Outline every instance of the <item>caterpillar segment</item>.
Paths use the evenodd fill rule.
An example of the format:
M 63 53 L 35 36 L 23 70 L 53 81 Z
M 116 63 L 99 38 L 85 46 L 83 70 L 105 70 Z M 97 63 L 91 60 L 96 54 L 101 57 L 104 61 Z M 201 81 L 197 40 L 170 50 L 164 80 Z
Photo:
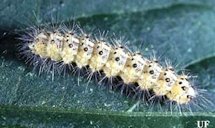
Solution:
M 144 66 L 144 69 L 140 77 L 137 82 L 140 88 L 144 90 L 152 90 L 156 84 L 157 81 L 160 73 L 162 69 L 161 65 L 158 64 L 157 60 L 152 60 L 154 61 L 147 61 L 146 66 Z
M 75 58 L 78 52 L 78 50 L 80 42 L 76 35 L 73 33 L 68 33 L 70 32 L 66 33 L 65 32 L 63 43 L 63 47 L 61 53 L 62 61 L 66 64 L 70 64 L 75 61 Z
M 78 52 L 76 57 L 76 61 L 75 61 L 78 67 L 81 68 L 85 67 L 90 64 L 89 63 L 89 62 L 92 56 L 94 48 L 94 44 L 90 38 L 88 37 L 90 36 L 82 36 L 82 38 L 81 36 L 79 40 L 80 42 L 80 46 L 79 44 Z
M 120 76 L 125 84 L 129 84 L 136 83 L 138 79 L 141 75 L 143 71 L 144 67 L 146 64 L 146 60 L 144 60 L 140 53 L 135 53 L 137 54 L 133 54 L 132 56 L 129 56 L 126 62 L 126 64 L 124 68 L 121 72 L 119 76 Z
M 48 36 L 44 33 L 42 32 L 38 34 L 34 41 L 29 44 L 29 48 L 31 49 L 32 53 L 33 53 L 40 56 L 42 58 L 46 58 L 47 56 L 47 48 Z
M 94 49 L 93 54 L 90 60 L 89 66 L 92 72 L 101 71 L 107 62 L 109 58 L 110 54 L 112 50 L 111 46 L 107 45 L 107 43 L 103 40 L 99 40 L 101 41 L 97 41 L 94 46 Z
M 114 77 L 118 76 L 121 71 L 123 70 L 126 63 L 127 57 L 128 59 L 128 54 L 122 46 L 118 46 L 114 48 L 113 48 L 112 52 L 111 50 L 110 56 L 103 69 L 104 72 L 107 78 Z
M 172 67 L 167 67 L 166 69 L 162 69 L 162 71 L 161 71 L 157 81 L 156 82 L 155 86 L 154 86 L 153 90 L 155 94 L 155 95 L 160 96 L 166 95 L 170 90 L 171 90 L 172 86 L 176 80 L 177 78 L 176 74 L 173 69 Z
M 63 38 L 62 34 L 58 31 L 54 31 L 56 32 L 51 33 L 53 32 L 49 32 L 47 47 L 47 56 L 51 58 L 51 60 L 56 61 L 61 61 L 62 59 L 61 54 L 63 42 Z

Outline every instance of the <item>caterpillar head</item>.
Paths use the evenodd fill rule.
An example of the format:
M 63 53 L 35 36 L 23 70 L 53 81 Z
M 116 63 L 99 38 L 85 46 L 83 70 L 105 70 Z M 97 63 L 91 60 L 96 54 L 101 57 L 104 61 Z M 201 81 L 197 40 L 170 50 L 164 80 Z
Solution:
M 193 98 L 195 98 L 197 93 L 196 92 L 188 80 L 188 76 L 184 75 L 180 75 L 182 76 L 178 76 L 176 81 L 173 85 L 170 91 L 167 95 L 168 98 L 173 101 L 177 102 L 179 104 L 186 104 L 190 102 Z
M 176 73 L 175 73 L 173 68 L 171 67 L 167 67 L 166 69 L 162 69 L 162 70 L 156 83 L 156 85 L 153 89 L 153 91 L 154 91 L 156 95 L 165 95 L 170 91 L 172 86 L 176 80 L 177 78 Z

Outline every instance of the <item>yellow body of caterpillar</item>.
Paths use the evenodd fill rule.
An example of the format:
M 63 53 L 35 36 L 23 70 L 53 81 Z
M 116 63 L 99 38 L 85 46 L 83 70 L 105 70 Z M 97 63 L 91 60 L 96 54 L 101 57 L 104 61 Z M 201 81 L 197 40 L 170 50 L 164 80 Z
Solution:
M 47 33 L 41 32 L 35 37 L 34 41 L 29 44 L 29 47 L 34 54 L 38 55 L 42 58 L 50 58 L 55 61 L 62 61 L 66 64 L 76 63 L 77 67 L 82 68 L 88 65 L 92 72 L 94 72 L 102 70 L 108 78 L 118 76 L 120 76 L 125 84 L 130 84 L 137 83 L 140 89 L 145 90 L 153 90 L 155 93 L 155 95 L 166 95 L 167 98 L 180 104 L 187 104 L 192 98 L 196 96 L 196 92 L 194 90 L 190 85 L 186 77 L 182 75 L 178 76 L 171 67 L 163 68 L 158 63 L 155 59 L 151 61 L 144 58 L 139 54 L 135 54 L 131 55 L 123 47 L 119 46 L 114 47 L 110 46 L 103 40 L 93 41 L 87 36 L 76 36 L 72 33 L 68 32 L 62 33 L 58 32 L 51 32 Z

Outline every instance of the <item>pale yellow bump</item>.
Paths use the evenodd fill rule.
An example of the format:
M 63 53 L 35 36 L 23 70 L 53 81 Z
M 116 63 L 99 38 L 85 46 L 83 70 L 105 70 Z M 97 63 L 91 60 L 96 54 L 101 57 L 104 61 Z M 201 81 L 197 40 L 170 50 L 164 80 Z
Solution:
M 192 98 L 196 97 L 196 93 L 194 89 L 192 87 L 187 79 L 187 76 L 186 75 L 182 75 L 176 78 L 178 79 L 176 81 L 169 92 L 168 94 L 167 92 L 167 98 L 178 103 L 179 104 L 185 104 L 189 103 L 192 99 Z
M 150 90 L 154 88 L 152 87 L 154 87 L 157 80 L 162 69 L 160 65 L 155 61 L 149 61 L 151 62 L 147 62 L 146 66 L 144 68 L 143 72 L 139 78 L 137 82 L 140 88 L 144 90 Z
M 73 35 L 69 34 L 71 33 L 66 33 L 63 41 L 64 42 L 63 44 L 63 48 L 61 52 L 61 56 L 63 61 L 65 64 L 69 64 L 73 62 L 75 58 L 76 54 L 77 55 L 79 44 L 79 39 Z
M 31 49 L 34 54 L 38 55 L 42 58 L 45 58 L 47 54 L 46 52 L 46 48 L 48 40 L 47 34 L 46 36 L 45 33 L 42 32 L 40 33 L 35 37 L 35 41 L 30 44 L 29 43 L 29 48 Z
M 160 96 L 165 95 L 170 91 L 177 78 L 176 74 L 173 69 L 172 67 L 168 67 L 168 68 L 162 70 L 160 74 L 158 79 L 155 84 L 156 86 L 153 87 L 153 91 L 154 91 L 156 95 Z
M 80 46 L 79 46 L 77 55 L 75 61 L 78 67 L 81 68 L 86 66 L 89 65 L 89 61 L 92 56 L 94 48 L 94 43 L 88 38 L 90 37 L 82 37 L 78 40 L 80 41 Z
M 119 76 L 123 79 L 124 83 L 128 84 L 137 82 L 138 79 L 141 75 L 143 71 L 143 69 L 146 63 L 146 59 L 145 61 L 140 54 L 135 54 L 131 56 L 130 56 L 127 61 L 126 64 L 126 65 L 122 71 L 121 72 Z
M 119 74 L 123 69 L 126 63 L 128 57 L 128 53 L 125 52 L 124 49 L 119 47 L 120 48 L 116 48 L 112 50 L 109 58 L 103 69 L 103 70 L 106 75 L 106 77 L 111 77 L 118 76 Z
M 96 43 L 94 47 L 94 51 L 91 59 L 90 60 L 89 66 L 92 71 L 93 72 L 102 70 L 107 61 L 108 61 L 111 50 L 111 47 L 106 44 L 105 42 L 101 41 L 100 41 Z
M 51 58 L 51 60 L 57 61 L 61 61 L 62 60 L 61 55 L 62 48 L 63 44 L 63 37 L 60 33 L 56 32 L 52 33 L 50 33 L 49 40 L 47 46 L 47 50 L 46 48 L 47 52 L 47 56 Z

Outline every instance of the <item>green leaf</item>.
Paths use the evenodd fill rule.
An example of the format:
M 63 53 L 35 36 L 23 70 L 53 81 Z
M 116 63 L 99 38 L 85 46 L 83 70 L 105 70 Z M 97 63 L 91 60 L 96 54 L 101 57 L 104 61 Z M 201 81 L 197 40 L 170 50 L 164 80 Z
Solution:
M 67 110 L 48 108 L 44 108 L 17 107 L 5 106 L 0 108 L 1 120 L 1 124 L 3 125 L 7 124 L 14 125 L 20 124 L 18 126 L 26 126 L 49 127 L 105 127 L 151 127 L 149 128 L 159 127 L 163 128 L 172 127 L 180 128 L 185 127 L 197 127 L 197 121 L 205 120 L 210 121 L 208 128 L 213 128 L 215 119 L 214 114 L 206 113 L 199 113 L 194 116 L 182 116 L 177 114 L 173 114 L 169 115 L 161 113 L 152 113 L 148 114 L 140 112 L 136 113 L 136 112 L 131 113 L 129 112 L 113 112 L 91 111 L 85 111 Z M 16 110 L 16 113 L 13 111 Z
M 1 19 L 0 23 L 1 29 L 5 30 L 18 28 L 23 25 L 35 25 L 36 23 L 40 23 L 51 19 L 59 21 L 66 20 L 72 17 L 76 18 L 81 17 L 89 17 L 98 14 L 112 14 L 114 13 L 119 14 L 131 12 L 138 12 L 150 10 L 160 8 L 165 8 L 173 5 L 180 4 L 191 5 L 214 6 L 215 2 L 212 0 L 203 1 L 201 0 L 192 0 L 194 1 L 180 0 L 136 0 L 135 2 L 128 0 L 98 0 L 94 1 L 84 0 L 56 0 L 58 1 L 48 0 L 6 0 L 1 2 L 0 8 L 1 12 L 0 13 L 0 19 Z
M 110 2 L 100 1 L 91 2 L 81 1 L 75 1 L 71 2 L 67 1 L 58 2 L 48 1 L 41 1 L 37 3 L 30 1 L 18 2 L 17 10 L 13 10 L 17 1 L 6 1 L 1 5 L 3 9 L 0 15 L 1 19 L 0 26 L 8 31 L 13 30 L 18 28 L 27 22 L 23 16 L 35 17 L 31 10 L 35 10 L 35 14 L 38 18 L 39 22 L 34 19 L 33 22 L 41 23 L 46 21 L 57 12 L 61 15 L 55 22 L 61 21 L 65 21 L 73 15 L 81 25 L 84 28 L 91 32 L 95 27 L 101 30 L 108 30 L 118 36 L 124 36 L 129 40 L 128 47 L 134 51 L 140 50 L 144 55 L 149 56 L 154 50 L 161 59 L 161 64 L 167 58 L 172 61 L 173 65 L 179 65 L 177 69 L 188 67 L 191 73 L 198 76 L 197 81 L 201 88 L 208 90 L 207 94 L 203 96 L 212 102 L 215 97 L 213 93 L 215 92 L 214 80 L 215 34 L 215 18 L 213 6 L 213 1 L 200 2 L 202 1 L 188 2 L 184 0 L 174 1 L 166 0 L 165 2 L 145 1 L 140 5 L 141 1 L 137 2 L 126 1 L 114 1 Z M 31 127 L 48 127 L 55 126 L 64 127 L 80 126 L 127 127 L 196 127 L 197 120 L 211 120 L 210 128 L 214 126 L 214 113 L 205 113 L 215 111 L 214 105 L 207 105 L 205 110 L 193 109 L 195 117 L 192 117 L 192 113 L 185 113 L 187 117 L 182 116 L 178 112 L 171 114 L 166 112 L 165 107 L 157 105 L 151 106 L 120 94 L 120 92 L 109 90 L 92 81 L 87 86 L 87 79 L 81 78 L 78 86 L 77 76 L 70 76 L 66 77 L 56 76 L 53 82 L 50 74 L 43 74 L 39 76 L 29 67 L 24 64 L 23 60 L 19 60 L 15 54 L 17 41 L 17 35 L 9 34 L 5 33 L 1 38 L 0 49 L 1 53 L 0 66 L 0 121 L 2 125 L 10 126 L 11 125 Z M 140 48 L 143 42 L 144 47 Z M 100 6 L 105 4 L 107 6 Z

